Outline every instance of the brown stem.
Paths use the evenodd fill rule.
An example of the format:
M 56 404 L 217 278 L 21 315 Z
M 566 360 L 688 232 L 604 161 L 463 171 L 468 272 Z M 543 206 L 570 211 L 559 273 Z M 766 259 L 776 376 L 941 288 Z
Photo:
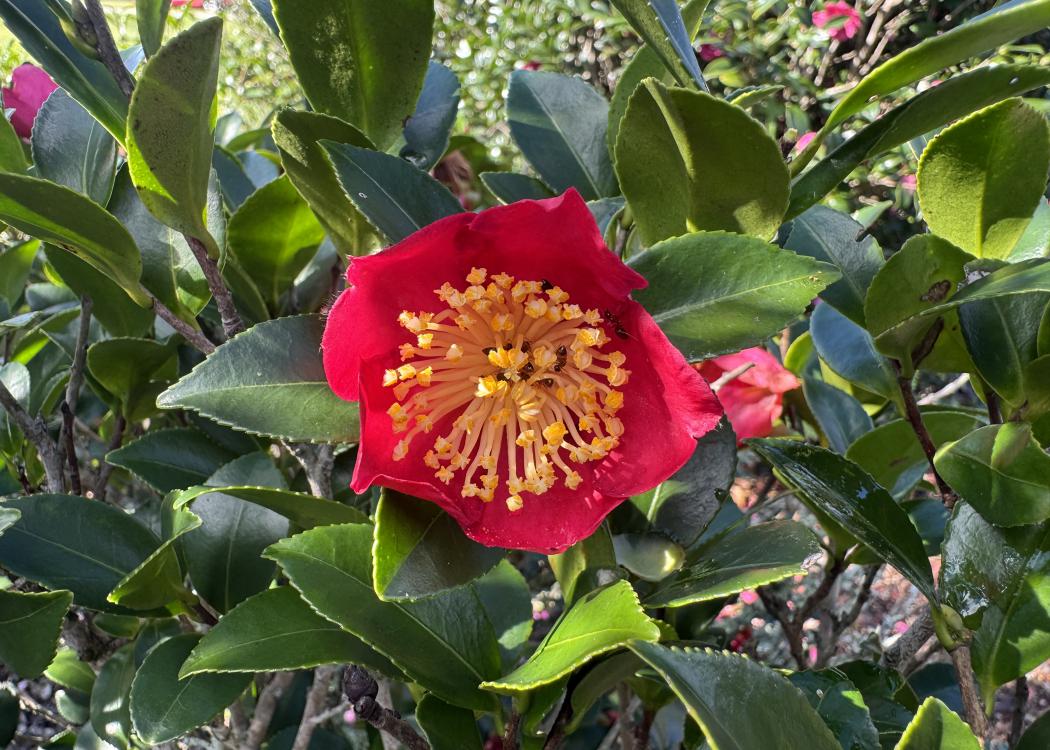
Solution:
M 87 21 L 89 26 L 89 33 L 94 35 L 93 41 L 101 61 L 113 77 L 124 96 L 130 99 L 136 83 L 125 66 L 109 28 L 100 0 L 83 0 L 86 4 Z M 78 29 L 83 28 L 81 23 L 78 19 L 77 23 Z
M 94 493 L 99 500 L 104 500 L 107 486 L 109 479 L 114 467 L 103 457 Z M 126 418 L 121 414 L 117 414 L 115 419 L 113 436 L 107 449 L 107 454 L 117 449 L 121 446 L 126 425 Z
M 621 750 L 635 750 L 634 738 L 635 739 L 633 719 L 631 712 L 631 692 L 626 684 L 620 683 L 617 687 L 617 694 L 619 705 L 619 733 Z
M 331 683 L 338 672 L 338 667 L 332 666 L 324 666 L 316 669 L 313 684 L 308 692 L 305 707 L 295 739 L 292 746 L 292 750 L 307 750 L 317 725 L 313 719 L 324 710 Z
M 757 591 L 767 611 L 780 623 L 791 654 L 798 669 L 805 669 L 808 663 L 802 644 L 801 632 L 789 616 L 786 608 L 782 602 L 774 596 L 772 592 L 765 587 L 760 587 Z
M 72 491 L 76 494 L 82 494 L 81 479 L 75 449 L 74 433 L 75 425 L 75 414 L 84 377 L 86 360 L 86 351 L 90 330 L 90 323 L 93 304 L 91 297 L 84 294 L 81 298 L 81 311 L 72 362 L 64 400 L 61 406 L 63 421 L 60 433 L 60 443 L 68 464 Z
M 217 262 L 209 256 L 207 249 L 199 239 L 187 235 L 185 237 L 188 244 L 204 273 L 210 291 L 216 302 L 226 337 L 230 338 L 245 329 L 237 311 L 230 291 L 221 275 Z
M 33 419 L 14 397 L 4 384 L 0 381 L 0 403 L 30 442 L 34 445 L 44 466 L 47 490 L 52 493 L 62 493 L 64 489 L 64 473 L 63 464 L 59 449 L 49 433 L 43 419 L 39 417 Z
M 655 712 L 649 709 L 644 709 L 641 723 L 637 726 L 636 733 L 636 750 L 648 750 L 649 746 L 651 729 L 655 716 Z
M 272 719 L 275 713 L 280 699 L 293 682 L 295 672 L 281 672 L 276 674 L 260 693 L 251 722 L 249 726 L 245 743 L 245 750 L 258 750 L 264 741 Z
M 211 354 L 216 348 L 214 344 L 204 336 L 204 334 L 177 316 L 174 312 L 158 299 L 154 297 L 152 299 L 154 312 L 186 340 L 190 344 L 206 355 Z
M 900 364 L 897 360 L 893 360 L 897 376 L 898 385 L 901 392 L 905 409 L 905 416 L 916 435 L 926 457 L 943 502 L 948 509 L 952 509 L 959 498 L 954 492 L 944 481 L 935 468 L 934 461 L 936 447 L 922 419 L 910 381 L 903 373 Z
M 987 720 L 980 695 L 977 690 L 972 667 L 969 645 L 960 645 L 950 652 L 951 657 L 960 686 L 965 717 L 975 735 L 979 738 L 984 738 L 987 730 Z
M 510 717 L 505 728 L 502 740 L 502 750 L 517 750 L 519 746 L 518 739 L 518 732 L 520 724 L 521 716 L 516 710 L 512 710 Z
M 315 446 L 293 443 L 285 443 L 285 446 L 299 462 L 303 468 L 312 494 L 318 497 L 331 498 L 332 494 L 331 477 L 334 461 L 334 451 L 331 445 L 321 445 Z
M 880 666 L 899 671 L 935 633 L 932 618 L 928 607 L 924 607 L 920 615 L 912 625 L 894 644 L 891 648 L 885 650 L 880 660 Z
M 364 669 L 355 665 L 349 665 L 345 670 L 342 683 L 343 692 L 353 706 L 358 718 L 366 721 L 379 730 L 398 740 L 410 750 L 431 750 L 429 743 L 395 712 L 379 704 L 376 700 L 379 692 L 379 686 L 375 679 Z
M 64 400 L 60 406 L 63 417 L 63 426 L 61 432 L 64 442 L 64 450 L 69 471 L 71 488 L 73 493 L 79 495 L 83 494 L 74 438 L 74 415 L 68 403 Z
M 1020 740 L 1024 726 L 1024 722 L 1029 696 L 1029 691 L 1027 677 L 1023 675 L 1015 680 L 1014 691 L 1014 706 L 1011 718 L 1011 723 L 1008 741 L 1008 746 L 1012 748 L 1016 746 Z

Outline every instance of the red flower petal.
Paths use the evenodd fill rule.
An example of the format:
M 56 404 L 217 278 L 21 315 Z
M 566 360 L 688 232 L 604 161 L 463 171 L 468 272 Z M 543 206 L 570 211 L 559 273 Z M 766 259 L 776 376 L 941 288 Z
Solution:
M 24 139 L 30 138 L 35 118 L 40 108 L 54 90 L 58 87 L 46 72 L 34 65 L 26 63 L 17 67 L 12 73 L 11 86 L 2 88 L 3 108 L 15 110 L 11 117 L 11 122 L 17 134 Z

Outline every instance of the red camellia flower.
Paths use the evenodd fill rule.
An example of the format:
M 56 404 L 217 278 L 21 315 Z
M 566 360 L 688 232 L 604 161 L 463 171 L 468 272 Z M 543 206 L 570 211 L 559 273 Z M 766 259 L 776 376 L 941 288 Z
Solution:
M 26 63 L 17 67 L 12 73 L 11 86 L 2 88 L 3 109 L 14 109 L 11 119 L 12 127 L 21 138 L 28 139 L 31 135 L 33 124 L 38 111 L 53 91 L 58 87 L 46 72 L 32 64 Z
M 725 56 L 725 51 L 720 47 L 714 44 L 705 43 L 700 45 L 698 52 L 700 59 L 704 62 L 709 62 Z
M 710 381 L 716 380 L 724 374 L 738 370 L 748 364 L 754 365 L 738 376 L 721 386 L 718 396 L 739 441 L 755 437 L 766 437 L 772 433 L 773 424 L 782 414 L 782 394 L 800 386 L 798 379 L 778 362 L 776 358 L 763 348 L 755 347 L 733 354 L 721 356 L 704 362 L 699 367 L 700 372 Z
M 853 38 L 859 30 L 861 25 L 859 14 L 852 6 L 844 2 L 832 2 L 826 4 L 822 9 L 814 12 L 812 16 L 814 24 L 819 28 L 825 29 L 830 37 L 838 41 L 843 42 Z
M 619 502 L 659 484 L 682 466 L 695 451 L 697 438 L 715 427 L 722 411 L 710 389 L 629 293 L 647 283 L 606 248 L 586 204 L 574 190 L 558 198 L 520 203 L 444 218 L 376 255 L 350 260 L 347 288 L 329 314 L 322 345 L 327 378 L 335 394 L 361 405 L 362 433 L 352 487 L 359 492 L 376 483 L 436 502 L 457 520 L 469 536 L 483 544 L 553 553 L 589 535 Z

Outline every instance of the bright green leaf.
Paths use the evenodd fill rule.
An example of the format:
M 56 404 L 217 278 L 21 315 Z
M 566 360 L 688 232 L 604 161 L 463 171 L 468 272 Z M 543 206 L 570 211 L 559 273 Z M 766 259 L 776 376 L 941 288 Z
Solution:
M 692 34 L 683 18 L 683 14 L 675 0 L 613 0 L 612 4 L 624 15 L 632 26 L 658 56 L 680 85 L 694 85 L 703 90 L 707 90 L 692 43 Z M 702 2 L 699 14 L 700 16 L 707 4 Z
M 59 591 L 39 593 L 25 593 L 9 590 L 0 591 L 0 661 L 23 679 L 32 679 L 40 676 L 54 659 L 62 624 L 73 599 L 73 594 L 68 591 Z
M 303 493 L 266 487 L 244 486 L 223 486 L 221 487 L 191 487 L 179 493 L 175 503 L 180 505 L 189 503 L 201 496 L 217 492 L 268 509 L 285 517 L 298 527 L 308 529 L 317 526 L 351 523 L 366 523 L 368 519 L 360 510 L 345 504 Z
M 936 698 L 930 697 L 924 701 L 912 722 L 908 725 L 895 750 L 980 750 L 981 744 L 964 721 Z
M 131 720 L 129 696 L 136 669 L 133 643 L 121 648 L 106 660 L 100 670 L 90 697 L 90 724 L 98 738 L 111 745 L 124 750 L 130 746 Z
M 160 49 L 171 4 L 171 0 L 136 0 L 136 7 L 135 16 L 141 43 L 147 57 L 151 57 Z

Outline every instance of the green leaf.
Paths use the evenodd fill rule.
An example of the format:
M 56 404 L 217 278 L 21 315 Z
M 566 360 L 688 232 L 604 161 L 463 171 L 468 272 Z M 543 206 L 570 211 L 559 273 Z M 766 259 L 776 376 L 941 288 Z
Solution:
M 734 478 L 737 461 L 737 438 L 727 419 L 722 419 L 717 428 L 698 438 L 696 451 L 686 464 L 673 475 L 652 490 L 632 498 L 631 502 L 643 513 L 653 529 L 687 548 L 694 544 L 716 515 Z
M 612 4 L 616 7 L 657 55 L 679 84 L 684 86 L 692 84 L 703 90 L 707 89 L 692 43 L 692 34 L 683 19 L 683 14 L 674 0 L 613 0 Z
M 473 713 L 468 710 L 449 705 L 432 694 L 426 694 L 417 705 L 415 717 L 433 750 L 481 750 L 482 746 L 481 738 Z
M 931 568 L 918 533 L 905 512 L 881 486 L 855 464 L 830 451 L 803 443 L 784 440 L 756 439 L 749 441 L 750 447 L 772 464 L 786 482 L 805 494 L 824 512 L 908 579 L 932 602 L 937 602 Z
M 505 558 L 491 571 L 471 584 L 495 632 L 499 644 L 504 671 L 511 668 L 518 662 L 518 654 L 531 635 L 533 624 L 532 596 L 524 576 Z
M 927 134 L 944 124 L 1001 100 L 1047 84 L 1050 80 L 1050 72 L 1041 66 L 989 64 L 955 75 L 901 103 L 865 127 L 793 182 L 788 218 L 793 218 L 828 194 L 865 160 Z
M 0 175 L 0 219 L 22 232 L 73 252 L 121 286 L 135 302 L 146 308 L 150 304 L 148 296 L 139 281 L 143 264 L 134 241 L 119 221 L 91 200 L 65 187 L 38 178 L 7 173 Z M 61 216 L 56 216 L 54 206 L 62 206 Z
M 154 745 L 169 741 L 211 720 L 214 716 L 239 697 L 251 681 L 251 676 L 244 674 L 200 674 L 179 681 L 178 674 L 183 663 L 200 640 L 200 635 L 184 634 L 163 641 L 150 651 L 135 677 L 131 689 L 130 702 L 132 720 L 136 734 L 145 742 Z
M 211 169 L 216 90 L 223 19 L 214 17 L 196 24 L 167 42 L 143 67 L 129 109 L 127 144 L 130 175 L 143 203 L 160 222 L 205 243 L 211 257 L 219 257 L 219 248 L 210 234 L 204 219 L 208 200 L 208 186 Z
M 427 0 L 397 0 L 387 3 L 352 0 L 273 0 L 273 13 L 302 88 L 313 109 L 337 117 L 356 126 L 381 148 L 389 147 L 400 133 L 403 120 L 412 113 L 423 84 L 431 49 L 435 13 L 433 4 Z
M 935 458 L 937 470 L 949 485 L 987 520 L 998 526 L 1017 526 L 1039 523 L 1050 518 L 1050 458 L 1033 438 L 1031 427 L 1022 421 L 987 426 L 974 431 L 959 440 L 941 446 Z
M 982 745 L 962 719 L 936 698 L 930 697 L 922 703 L 913 721 L 908 725 L 895 750 L 980 750 Z
M 15 737 L 21 718 L 21 712 L 20 701 L 10 686 L 4 686 L 0 691 L 0 746 L 7 747 Z
M 311 607 L 387 656 L 412 680 L 454 705 L 481 710 L 493 710 L 495 700 L 478 688 L 478 684 L 499 674 L 500 658 L 495 634 L 473 587 L 460 587 L 414 603 L 384 603 L 374 594 L 372 582 L 372 528 L 365 524 L 318 527 L 274 544 L 266 555 L 277 561 L 290 581 Z
M 833 668 L 816 671 L 802 671 L 787 675 L 790 682 L 804 694 L 812 707 L 834 734 L 842 750 L 880 750 L 879 735 L 861 693 L 845 674 Z
M 366 523 L 368 519 L 361 511 L 349 505 L 303 493 L 266 487 L 244 486 L 229 486 L 217 487 L 192 487 L 180 492 L 176 500 L 177 505 L 187 504 L 204 495 L 219 493 L 268 509 L 285 517 L 299 528 L 307 529 L 319 526 L 352 523 Z
M 195 592 L 219 612 L 226 612 L 248 597 L 266 588 L 274 577 L 275 565 L 261 557 L 262 551 L 289 533 L 289 521 L 274 511 L 247 503 L 233 496 L 214 492 L 198 496 L 193 503 L 193 511 L 201 518 L 203 525 L 181 539 L 180 546 Z M 285 489 L 285 480 L 267 455 L 257 452 L 242 456 L 220 468 L 206 481 L 212 487 L 236 485 L 270 486 Z M 185 507 L 184 493 L 180 493 L 172 500 L 175 507 Z
M 123 142 L 125 135 L 128 101 L 103 63 L 83 55 L 67 38 L 56 15 L 48 3 L 37 0 L 0 0 L 0 17 L 6 27 L 59 85 L 86 108 L 119 141 Z
M 64 91 L 59 89 L 48 98 L 38 112 L 33 127 L 31 140 L 33 161 L 37 176 L 65 186 L 88 197 L 103 207 L 109 201 L 116 173 L 118 154 L 118 144 L 102 125 Z
M 521 200 L 539 200 L 554 197 L 554 193 L 541 180 L 528 175 L 511 172 L 482 172 L 480 178 L 485 187 L 503 204 L 509 204 Z
M 33 679 L 41 675 L 54 659 L 62 624 L 73 599 L 71 591 L 59 591 L 40 593 L 24 593 L 8 590 L 0 591 L 0 661 L 23 679 Z
M 164 493 L 202 483 L 221 466 L 236 457 L 233 453 L 215 443 L 199 430 L 186 428 L 173 428 L 149 431 L 142 437 L 106 455 L 106 462 L 129 470 L 159 491 Z
M 133 613 L 107 602 L 107 594 L 158 547 L 160 542 L 152 532 L 123 511 L 107 504 L 72 495 L 35 495 L 5 500 L 4 507 L 21 511 L 21 518 L 0 537 L 0 563 L 11 572 L 53 589 L 67 589 L 73 592 L 76 604 L 90 609 L 125 614 Z
M 357 405 L 340 400 L 328 386 L 320 354 L 320 344 L 323 327 L 321 319 L 316 314 L 281 318 L 261 323 L 233 338 L 158 397 L 157 405 L 164 409 L 186 408 L 196 411 L 220 423 L 248 432 L 298 441 L 323 442 L 357 442 L 359 429 Z M 261 398 L 268 406 L 263 410 L 258 408 Z
M 864 77 L 835 107 L 817 136 L 796 160 L 795 174 L 802 169 L 817 150 L 830 132 L 869 105 L 873 99 L 890 94 L 907 85 L 1007 42 L 1041 30 L 1050 24 L 1050 0 L 1033 0 L 1026 2 L 1009 4 L 981 15 L 943 34 L 928 38 L 881 64 Z
M 124 750 L 130 746 L 131 720 L 129 696 L 137 665 L 134 658 L 134 644 L 128 644 L 118 650 L 105 661 L 100 670 L 90 697 L 90 724 L 98 738 L 111 745 Z
M 428 66 L 422 89 L 413 113 L 404 124 L 399 155 L 421 168 L 429 170 L 442 158 L 449 144 L 451 130 L 455 122 L 460 100 L 460 83 L 454 72 L 441 63 L 431 61 Z
M 977 257 L 1007 258 L 1023 234 L 1043 196 L 1050 167 L 1050 126 L 1042 115 L 1017 98 L 1004 101 L 973 114 L 941 132 L 924 150 L 918 169 L 918 199 L 925 219 L 931 231 Z
M 327 152 L 343 190 L 366 219 L 393 244 L 439 219 L 462 212 L 461 204 L 443 184 L 399 157 L 365 148 L 323 140 L 319 143 Z
M 519 69 L 511 73 L 507 103 L 508 119 L 512 136 L 522 153 L 547 185 L 559 194 L 570 188 L 576 188 L 586 201 L 619 194 L 616 177 L 606 143 L 606 131 L 608 120 L 608 103 L 594 88 L 581 79 L 550 72 Z
M 858 400 L 845 391 L 814 378 L 803 378 L 803 390 L 806 402 L 812 411 L 831 449 L 840 454 L 845 453 L 850 444 L 859 438 L 871 432 L 873 428 L 873 422 Z
M 174 377 L 177 342 L 173 340 L 163 343 L 151 339 L 133 338 L 115 338 L 97 342 L 88 347 L 86 360 L 88 371 L 102 387 L 120 403 L 122 412 L 127 418 L 134 420 L 142 411 L 147 415 L 155 410 L 154 401 L 157 390 Z
M 649 244 L 697 230 L 724 230 L 768 239 L 775 234 L 787 207 L 789 188 L 788 175 L 778 145 L 766 133 L 763 127 L 738 107 L 704 93 L 665 87 L 654 79 L 646 79 L 632 95 L 618 133 L 615 154 L 616 175 L 635 217 L 643 242 Z
M 279 586 L 258 593 L 241 602 L 208 631 L 181 667 L 180 677 L 210 672 L 264 672 L 305 669 L 325 664 L 362 664 L 395 678 L 404 679 L 396 667 L 357 638 L 318 614 L 289 586 Z
M 682 546 L 662 535 L 653 533 L 624 533 L 613 536 L 613 543 L 617 561 L 621 566 L 641 580 L 651 582 L 660 581 L 680 569 L 685 559 L 685 551 Z
M 66 285 L 78 296 L 88 295 L 92 300 L 92 314 L 111 335 L 118 337 L 136 337 L 145 335 L 154 325 L 155 315 L 152 309 L 140 307 L 131 300 L 116 283 L 73 254 L 46 244 L 45 253 L 48 263 Z
M 688 713 L 700 726 L 713 750 L 751 750 L 757 748 L 806 748 L 810 750 L 839 750 L 839 744 L 802 693 L 776 672 L 739 655 L 690 648 L 668 647 L 652 643 L 632 642 L 629 647 L 658 672 L 684 704 Z
M 342 255 L 362 255 L 368 252 L 362 241 L 363 219 L 343 190 L 332 165 L 319 142 L 323 140 L 372 149 L 373 143 L 356 128 L 334 117 L 318 113 L 284 109 L 274 118 L 272 126 L 273 137 L 288 177 L 313 210 Z
M 38 240 L 30 240 L 9 246 L 0 253 L 0 295 L 7 303 L 9 308 L 14 308 L 25 290 L 26 283 L 41 245 Z
M 910 423 L 904 419 L 896 419 L 879 425 L 857 439 L 845 453 L 846 458 L 857 464 L 879 484 L 887 489 L 896 497 L 903 497 L 918 483 L 929 469 L 927 458 Z M 934 445 L 938 447 L 947 442 L 958 439 L 984 424 L 984 419 L 976 414 L 946 410 L 922 411 L 922 419 Z
M 30 166 L 22 140 L 15 131 L 13 126 L 6 116 L 0 119 L 0 171 L 20 173 L 25 172 Z M 1 700 L 4 693 L 0 693 Z
M 646 608 L 677 607 L 723 597 L 807 572 L 807 564 L 821 552 L 820 542 L 814 533 L 804 525 L 793 521 L 771 521 L 742 529 L 737 533 L 718 536 L 690 556 L 691 564 L 657 584 L 642 602 Z
M 169 11 L 171 4 L 171 0 L 136 0 L 136 9 L 135 16 L 140 40 L 147 58 L 153 56 L 161 47 Z
M 898 401 L 900 396 L 899 388 L 891 362 L 877 351 L 873 340 L 867 331 L 829 305 L 818 305 L 810 319 L 810 336 L 819 356 L 833 372 L 850 383 L 889 400 Z
M 561 616 L 530 658 L 513 672 L 499 679 L 483 682 L 482 688 L 510 694 L 524 693 L 554 682 L 576 670 L 597 656 L 620 647 L 629 641 L 657 641 L 661 632 L 654 622 L 645 615 L 638 601 L 638 597 L 627 581 L 618 581 L 608 586 L 593 591 L 580 598 Z
M 394 600 L 422 598 L 469 582 L 485 574 L 502 560 L 506 552 L 498 548 L 486 547 L 466 537 L 455 520 L 434 503 L 387 489 L 381 492 L 376 514 L 373 553 L 374 560 L 373 579 L 375 592 L 382 600 Z
M 96 676 L 91 666 L 80 660 L 75 651 L 67 647 L 61 647 L 45 672 L 45 677 L 59 685 L 88 695 L 92 692 Z
M 961 306 L 959 313 L 962 333 L 968 351 L 983 379 L 1009 404 L 1020 407 L 1026 400 L 1027 391 L 1037 386 L 1035 379 L 1026 376 L 1026 369 L 1037 357 L 1037 341 L 1040 319 L 1050 300 L 1050 294 L 1026 294 L 1007 298 L 986 300 Z
M 290 291 L 292 283 L 316 251 L 325 236 L 325 231 L 287 177 L 282 177 L 260 188 L 245 201 L 231 218 L 228 229 L 228 246 L 262 294 L 272 312 L 279 312 L 282 296 Z
M 800 316 L 813 297 L 839 276 L 834 267 L 775 247 L 759 239 L 722 232 L 697 232 L 659 243 L 631 260 L 629 265 L 649 280 L 649 287 L 633 293 L 676 346 L 692 361 L 738 350 L 761 342 Z
M 579 541 L 560 554 L 548 556 L 548 561 L 562 590 L 563 600 L 568 606 L 586 594 L 620 577 L 617 565 L 616 555 L 608 525 L 604 523 L 588 537 Z
M 884 263 L 882 251 L 871 236 L 865 235 L 863 227 L 848 215 L 823 206 L 815 206 L 792 221 L 790 233 L 784 247 L 800 254 L 833 264 L 842 274 L 842 278 L 822 291 L 820 297 L 860 326 L 865 324 L 864 301 L 873 278 Z
M 1046 712 L 1032 723 L 1024 732 L 1014 750 L 1041 750 L 1050 744 L 1050 712 Z

